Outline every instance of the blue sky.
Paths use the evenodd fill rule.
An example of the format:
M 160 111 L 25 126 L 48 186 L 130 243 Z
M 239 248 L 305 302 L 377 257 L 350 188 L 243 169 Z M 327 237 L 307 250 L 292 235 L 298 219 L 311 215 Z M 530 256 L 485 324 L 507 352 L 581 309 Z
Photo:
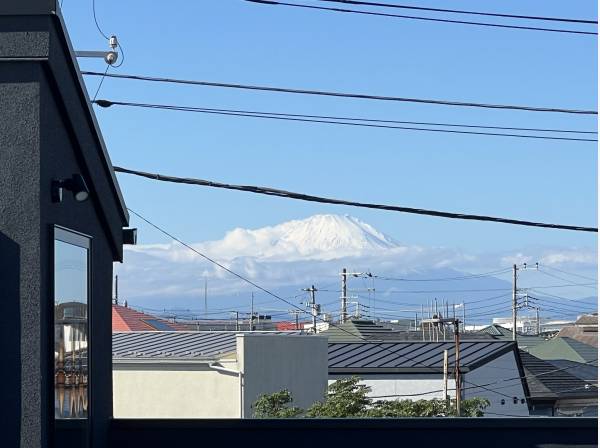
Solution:
M 257 5 L 237 0 L 156 2 L 97 0 L 97 19 L 105 32 L 117 34 L 126 52 L 125 64 L 114 72 L 231 82 L 466 101 L 589 109 L 597 108 L 597 41 L 595 37 L 438 24 Z M 136 169 L 237 183 L 258 184 L 348 199 L 570 224 L 597 225 L 597 152 L 594 143 L 542 141 L 327 126 L 116 107 L 96 111 L 113 163 Z M 507 225 L 476 223 L 304 203 L 240 193 L 158 183 L 119 174 L 127 205 L 185 240 L 193 242 L 218 239 L 234 227 L 255 228 L 321 213 L 350 213 L 400 241 L 412 244 L 454 247 L 472 251 L 516 250 L 531 246 L 596 247 L 596 234 L 523 228 Z M 242 108 L 298 113 L 361 116 L 389 119 L 596 130 L 596 117 L 462 108 L 276 94 L 106 79 L 98 98 L 221 108 Z M 455 1 L 451 7 L 523 14 L 587 18 L 596 18 L 596 2 L 580 1 L 491 2 Z M 63 11 L 75 49 L 105 49 L 106 43 L 95 28 L 90 1 L 64 0 Z M 142 243 L 165 242 L 161 235 L 132 217 Z M 80 60 L 82 69 L 105 70 L 101 61 Z M 88 85 L 93 94 L 100 79 L 88 77 Z M 427 6 L 449 6 L 433 0 Z

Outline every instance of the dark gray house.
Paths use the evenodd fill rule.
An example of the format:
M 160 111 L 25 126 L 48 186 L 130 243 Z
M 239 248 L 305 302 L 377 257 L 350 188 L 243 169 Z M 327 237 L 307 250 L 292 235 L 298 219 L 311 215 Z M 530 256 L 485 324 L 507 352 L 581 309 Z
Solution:
M 94 398 L 111 396 L 111 351 L 101 348 L 110 342 L 112 262 L 122 260 L 124 229 L 128 224 L 128 214 L 66 32 L 54 1 L 3 0 L 0 4 L 0 293 L 3 311 L 0 317 L 0 330 L 4 357 L 2 378 L 3 416 L 2 446 L 40 447 L 52 444 L 55 428 L 65 429 L 57 433 L 71 439 L 71 446 L 87 446 L 92 439 L 100 446 L 106 445 L 107 427 L 112 411 L 111 400 Z M 60 447 L 67 440 L 56 440 Z

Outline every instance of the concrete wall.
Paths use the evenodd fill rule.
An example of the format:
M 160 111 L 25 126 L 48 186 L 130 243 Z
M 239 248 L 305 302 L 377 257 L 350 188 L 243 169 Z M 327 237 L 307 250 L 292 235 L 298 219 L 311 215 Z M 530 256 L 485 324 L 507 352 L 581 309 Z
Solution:
M 189 363 L 183 364 L 162 363 L 142 364 L 129 364 L 115 363 L 113 369 L 113 413 L 115 418 L 240 418 L 239 376 L 210 369 L 206 363 Z M 227 364 L 221 363 L 230 368 L 236 368 Z
M 237 336 L 237 348 L 239 365 L 244 377 L 244 417 L 249 419 L 252 415 L 252 405 L 260 395 L 279 391 L 285 389 L 290 391 L 294 400 L 294 405 L 305 408 L 322 399 L 326 391 L 327 383 L 328 347 L 327 338 L 319 336 L 293 335 L 263 335 L 245 334 Z

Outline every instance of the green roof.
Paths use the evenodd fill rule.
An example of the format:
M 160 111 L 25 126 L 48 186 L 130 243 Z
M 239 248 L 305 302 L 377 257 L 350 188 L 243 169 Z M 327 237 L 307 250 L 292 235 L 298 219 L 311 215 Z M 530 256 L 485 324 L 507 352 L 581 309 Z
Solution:
M 518 333 L 517 336 L 517 341 L 519 349 L 529 352 L 535 347 L 548 341 L 543 336 L 537 335 L 525 335 Z M 512 330 L 501 326 L 497 324 L 493 324 L 478 331 L 481 333 L 485 333 L 491 335 L 498 340 L 512 340 Z
M 597 366 L 598 350 L 593 346 L 589 345 L 568 337 L 557 337 L 531 348 L 529 352 L 540 359 L 547 360 L 568 360 L 581 363 L 591 363 Z

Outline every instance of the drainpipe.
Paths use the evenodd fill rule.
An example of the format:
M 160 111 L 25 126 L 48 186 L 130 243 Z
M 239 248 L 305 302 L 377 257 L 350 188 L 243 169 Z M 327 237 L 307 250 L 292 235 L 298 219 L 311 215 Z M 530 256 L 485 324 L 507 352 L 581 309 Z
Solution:
M 211 369 L 221 372 L 238 376 L 239 382 L 239 395 L 240 405 L 240 418 L 244 418 L 244 411 L 243 388 L 243 377 L 242 372 L 224 367 L 216 363 L 209 363 L 208 366 Z

